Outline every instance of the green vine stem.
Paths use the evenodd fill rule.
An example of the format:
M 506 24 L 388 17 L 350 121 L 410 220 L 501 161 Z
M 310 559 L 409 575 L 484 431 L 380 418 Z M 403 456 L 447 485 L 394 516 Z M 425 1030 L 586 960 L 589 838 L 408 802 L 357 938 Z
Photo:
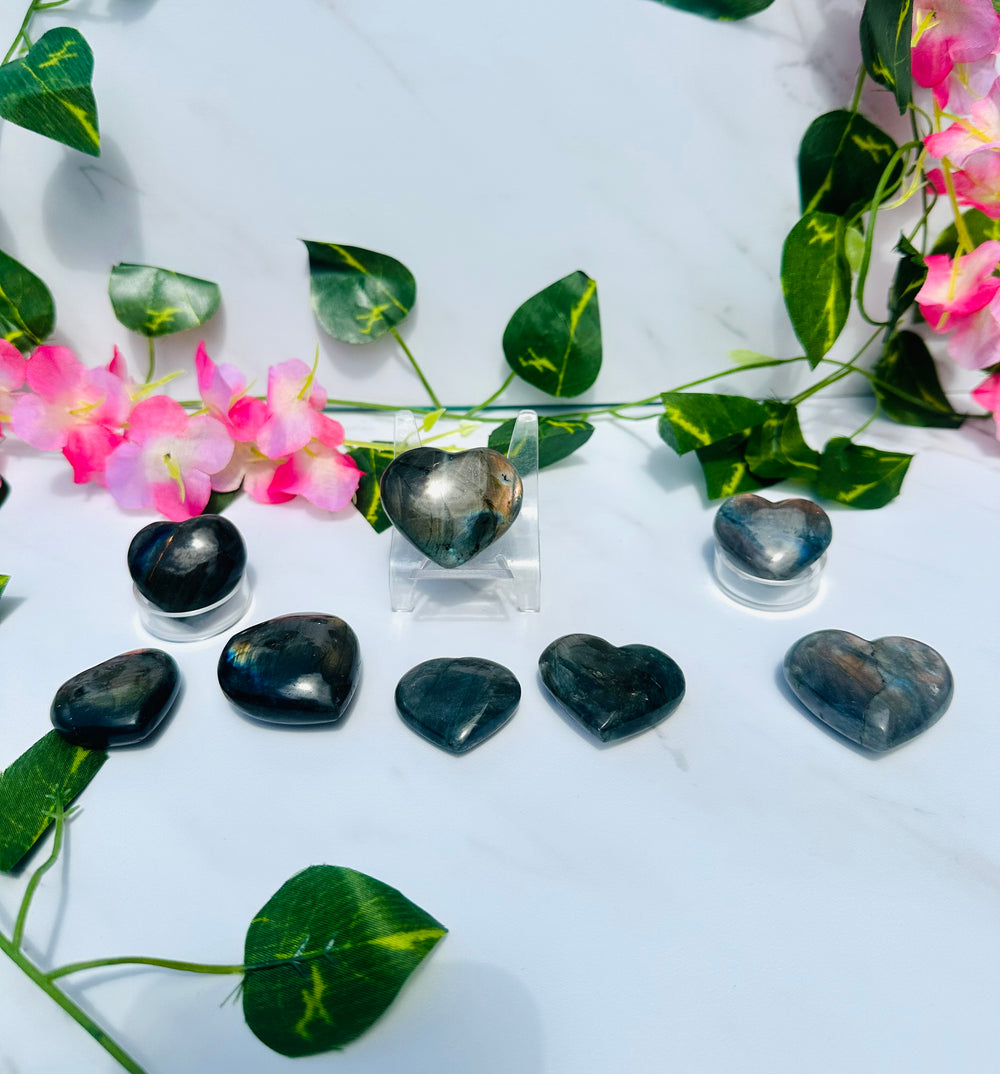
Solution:
M 391 327 L 389 331 L 407 357 L 429 396 L 435 408 L 439 409 L 443 407 L 440 401 L 423 372 L 412 353 L 395 327 Z
M 183 972 L 217 975 L 243 974 L 245 968 L 243 964 L 210 964 L 146 956 L 121 956 L 95 959 L 67 964 L 43 974 L 46 980 L 52 981 L 61 977 L 87 970 L 111 966 L 130 965 L 153 966 Z
M 29 33 L 31 21 L 37 12 L 63 6 L 71 0 L 48 0 L 44 3 L 39 0 L 33 0 L 26 11 L 19 29 L 2 62 L 7 64 L 22 45 L 25 52 L 31 48 L 32 43 Z

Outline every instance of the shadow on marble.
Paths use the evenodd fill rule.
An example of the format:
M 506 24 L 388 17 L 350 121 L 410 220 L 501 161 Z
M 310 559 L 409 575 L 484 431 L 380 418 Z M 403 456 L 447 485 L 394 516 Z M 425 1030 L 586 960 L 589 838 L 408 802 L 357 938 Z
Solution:
M 701 469 L 693 452 L 688 456 L 678 456 L 665 444 L 650 451 L 644 465 L 647 473 L 667 494 L 696 485 L 705 507 L 710 505 L 704 490 L 704 482 L 701 477 Z
M 28 598 L 4 595 L 0 601 L 0 624 L 5 623 Z

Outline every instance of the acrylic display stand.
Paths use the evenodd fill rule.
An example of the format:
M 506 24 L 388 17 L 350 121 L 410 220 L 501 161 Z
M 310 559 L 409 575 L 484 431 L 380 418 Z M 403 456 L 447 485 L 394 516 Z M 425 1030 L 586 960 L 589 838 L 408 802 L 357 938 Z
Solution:
M 733 600 L 756 610 L 779 612 L 793 610 L 804 606 L 814 599 L 818 593 L 822 574 L 826 560 L 826 553 L 795 578 L 784 580 L 763 579 L 751 574 L 736 564 L 726 552 L 716 543 L 714 561 L 715 577 L 722 591 Z
M 522 481 L 522 506 L 516 520 L 504 535 L 462 566 L 451 568 L 440 567 L 421 553 L 397 530 L 393 528 L 390 551 L 389 582 L 391 606 L 394 611 L 414 611 L 420 589 L 463 582 L 476 582 L 478 592 L 491 587 L 497 600 L 509 599 L 519 611 L 540 611 L 540 558 L 538 492 L 538 420 L 535 411 L 522 410 L 516 420 L 507 456 L 517 469 Z M 412 412 L 403 409 L 395 414 L 395 455 L 420 445 L 419 428 Z
M 215 636 L 234 624 L 245 614 L 251 603 L 251 588 L 245 572 L 240 583 L 226 596 L 211 606 L 186 612 L 166 612 L 154 605 L 133 585 L 133 593 L 138 609 L 141 624 L 147 632 L 158 638 L 169 641 L 199 641 Z

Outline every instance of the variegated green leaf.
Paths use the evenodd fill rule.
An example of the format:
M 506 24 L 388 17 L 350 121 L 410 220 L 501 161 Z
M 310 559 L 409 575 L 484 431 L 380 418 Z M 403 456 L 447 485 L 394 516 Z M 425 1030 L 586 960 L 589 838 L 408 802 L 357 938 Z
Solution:
M 343 342 L 358 344 L 372 343 L 404 321 L 415 304 L 416 284 L 412 273 L 402 263 L 387 255 L 360 248 L 332 243 L 303 240 L 309 255 L 310 289 L 311 306 L 320 325 L 329 335 Z
M 662 4 L 687 12 L 722 21 L 740 20 L 768 8 L 774 0 L 657 0 Z
M 113 266 L 109 283 L 109 294 L 116 318 L 127 328 L 149 338 L 159 337 L 200 326 L 214 315 L 220 305 L 220 292 L 216 283 L 153 266 L 125 263 Z
M 407 979 L 445 934 L 444 926 L 397 891 L 379 880 L 347 868 L 322 865 L 310 867 L 288 880 L 263 907 L 248 928 L 244 954 L 243 1011 L 248 1026 L 265 1045 L 285 1056 L 296 1057 L 338 1049 L 359 1037 L 385 1012 Z
M 508 365 L 519 377 L 550 395 L 558 397 L 576 396 L 590 388 L 597 378 L 602 363 L 602 340 L 596 282 L 581 271 L 576 271 L 552 284 L 523 303 L 510 319 L 503 335 L 503 348 Z
M 60 27 L 47 31 L 22 58 L 0 65 L 0 117 L 18 125 L 93 156 L 101 154 L 96 104 L 91 85 L 93 70 L 93 55 L 84 37 L 75 29 Z
M 387 443 L 384 448 L 366 447 L 351 448 L 348 452 L 362 473 L 353 501 L 354 506 L 376 532 L 381 533 L 392 525 L 381 504 L 380 487 L 380 479 L 385 469 L 395 456 L 393 445 Z
M 885 451 L 856 444 L 844 436 L 829 440 L 822 454 L 816 489 L 820 495 L 852 507 L 863 509 L 873 509 L 883 507 L 898 495 L 913 455 Z
M 886 416 L 902 424 L 942 428 L 959 428 L 965 419 L 953 409 L 942 388 L 934 361 L 923 339 L 913 332 L 903 331 L 891 337 L 873 371 L 878 380 L 873 387 Z
M 774 483 L 774 480 L 759 477 L 752 472 L 745 458 L 745 452 L 748 444 L 747 437 L 733 436 L 704 447 L 698 448 L 696 453 L 703 472 L 707 497 L 711 500 L 729 497 L 738 493 L 755 491 Z
M 538 420 L 539 450 L 538 468 L 542 469 L 567 457 L 583 446 L 590 438 L 595 428 L 584 420 L 569 420 L 557 417 L 539 416 Z M 488 446 L 503 454 L 507 454 L 516 419 L 511 419 L 494 428 L 488 439 Z
M 10 575 L 0 575 L 0 595 L 1 597 L 10 579 Z
M 986 241 L 1000 239 L 1000 219 L 993 219 L 978 209 L 972 208 L 962 214 L 962 221 L 975 247 Z M 956 226 L 953 222 L 942 231 L 932 249 L 932 253 L 954 256 L 958 247 L 958 234 Z
M 768 419 L 751 431 L 745 452 L 746 463 L 756 477 L 776 480 L 794 478 L 810 482 L 815 480 L 819 472 L 820 454 L 805 442 L 799 423 L 796 407 L 792 404 L 776 401 L 768 401 L 763 404 L 768 412 Z
M 830 213 L 812 212 L 804 215 L 786 238 L 782 254 L 781 277 L 784 300 L 793 328 L 813 369 L 836 341 L 846 321 L 851 299 L 851 275 L 845 251 L 845 223 L 842 217 Z
M 89 750 L 69 743 L 56 731 L 51 731 L 35 743 L 0 774 L 0 871 L 7 872 L 15 868 L 38 841 L 52 822 L 55 803 L 59 801 L 66 807 L 82 791 L 96 774 L 108 756 L 105 752 Z
M 662 393 L 665 410 L 658 423 L 658 435 L 679 454 L 707 446 L 736 435 L 744 440 L 750 429 L 766 421 L 769 413 L 762 404 L 741 396 L 704 393 Z
M 863 64 L 873 80 L 893 91 L 900 115 L 904 113 L 912 98 L 911 53 L 912 23 L 912 0 L 866 0 L 860 23 L 860 38 Z
M 43 281 L 15 259 L 0 251 L 0 334 L 25 354 L 41 343 L 51 334 L 55 324 L 55 308 L 52 296 Z

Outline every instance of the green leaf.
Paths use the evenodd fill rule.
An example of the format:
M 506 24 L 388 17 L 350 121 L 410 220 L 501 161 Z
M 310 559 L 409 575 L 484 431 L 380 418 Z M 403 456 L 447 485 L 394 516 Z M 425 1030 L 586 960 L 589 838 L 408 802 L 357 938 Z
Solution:
M 542 469 L 567 457 L 583 446 L 590 438 L 594 431 L 594 427 L 586 421 L 562 419 L 558 417 L 538 416 L 539 450 L 538 468 Z M 516 419 L 510 419 L 493 429 L 488 440 L 488 446 L 501 453 L 507 454 Z
M 25 354 L 41 343 L 51 334 L 55 324 L 55 308 L 52 296 L 44 282 L 17 261 L 0 251 L 0 334 Z
M 1 597 L 10 579 L 10 575 L 0 575 L 0 595 Z
M 217 515 L 222 513 L 240 494 L 242 490 L 242 486 L 233 490 L 224 492 L 213 490 L 210 495 L 205 507 L 201 513 L 203 515 Z
M 93 53 L 82 35 L 69 27 L 59 27 L 46 32 L 23 57 L 0 66 L 0 117 L 18 125 L 93 156 L 100 155 L 100 140 L 95 99 L 91 87 L 93 68 Z
M 897 496 L 913 455 L 885 451 L 855 444 L 848 438 L 838 437 L 829 440 L 823 451 L 816 489 L 820 495 L 844 504 L 861 509 L 873 509 L 882 507 Z
M 740 20 L 768 8 L 773 0 L 658 0 L 660 4 L 721 21 Z
M 845 222 L 841 217 L 828 213 L 815 212 L 805 214 L 790 232 L 784 243 L 781 270 L 781 281 L 785 304 L 796 336 L 803 347 L 812 369 L 836 341 L 846 321 L 851 299 L 851 275 L 845 251 Z
M 942 428 L 959 428 L 965 418 L 955 411 L 945 395 L 940 383 L 935 363 L 923 339 L 913 332 L 904 331 L 892 336 L 875 367 L 874 374 L 882 383 L 872 385 L 886 416 L 902 424 Z M 891 390 L 896 388 L 902 396 Z
M 866 0 L 860 23 L 860 38 L 862 58 L 866 71 L 878 83 L 893 91 L 900 115 L 904 113 L 912 99 L 911 54 L 912 20 L 912 0 Z
M 257 914 L 247 932 L 244 957 L 243 1010 L 249 1028 L 265 1045 L 288 1057 L 309 1055 L 343 1047 L 364 1033 L 389 1006 L 409 976 L 446 932 L 443 926 L 393 888 L 362 873 L 346 868 L 321 865 L 310 867 L 288 880 Z
M 107 758 L 107 753 L 69 744 L 57 731 L 51 731 L 33 745 L 4 771 L 0 773 L 0 872 L 10 872 L 23 859 L 47 829 L 52 820 L 53 808 L 57 798 L 66 807 L 86 787 Z
M 912 305 L 927 276 L 927 268 L 923 257 L 919 251 L 901 234 L 895 249 L 901 255 L 889 293 L 889 322 L 894 325 Z
M 748 441 L 746 437 L 736 435 L 698 449 L 696 453 L 703 472 L 707 497 L 711 500 L 728 497 L 743 492 L 752 492 L 774 483 L 773 480 L 758 477 L 750 469 L 745 457 Z
M 331 336 L 343 342 L 358 344 L 372 343 L 407 318 L 416 301 L 416 284 L 413 275 L 403 264 L 389 256 L 357 247 L 303 240 L 309 254 L 310 298 L 313 311 L 322 328 Z
M 818 474 L 820 465 L 820 454 L 806 443 L 801 431 L 796 408 L 793 404 L 767 400 L 764 405 L 768 412 L 768 420 L 751 431 L 744 456 L 748 466 L 756 477 L 776 480 L 792 478 L 813 482 Z
M 658 435 L 680 455 L 737 435 L 744 439 L 750 429 L 767 420 L 768 410 L 761 404 L 743 396 L 703 393 L 662 393 L 665 412 L 659 419 Z
M 977 246 L 988 240 L 1000 240 L 1000 219 L 992 219 L 980 210 L 973 208 L 962 214 L 962 219 L 974 245 Z M 932 250 L 933 254 L 947 254 L 953 257 L 957 251 L 959 241 L 956 225 L 952 223 L 942 231 Z
M 576 396 L 590 388 L 597 378 L 602 363 L 602 344 L 599 308 L 596 282 L 581 271 L 576 271 L 550 285 L 530 298 L 515 311 L 504 331 L 502 346 L 509 366 L 522 379 L 550 395 L 558 397 Z
M 798 163 L 802 214 L 820 211 L 848 217 L 872 201 L 885 169 L 898 147 L 891 137 L 860 114 L 839 109 L 819 117 L 810 124 L 801 142 Z M 901 172 L 901 163 L 897 162 L 894 172 L 897 177 Z
M 381 504 L 380 481 L 383 472 L 395 456 L 394 447 L 388 443 L 385 448 L 365 447 L 352 448 L 347 452 L 363 473 L 353 500 L 354 506 L 377 533 L 383 532 L 392 525 Z
M 124 263 L 119 263 L 112 268 L 109 284 L 109 294 L 116 318 L 127 328 L 150 339 L 197 327 L 209 320 L 217 311 L 220 301 L 219 288 L 215 283 L 153 266 Z
M 0 477 L 0 506 L 2 506 L 6 501 L 10 493 L 10 483 L 4 478 Z

